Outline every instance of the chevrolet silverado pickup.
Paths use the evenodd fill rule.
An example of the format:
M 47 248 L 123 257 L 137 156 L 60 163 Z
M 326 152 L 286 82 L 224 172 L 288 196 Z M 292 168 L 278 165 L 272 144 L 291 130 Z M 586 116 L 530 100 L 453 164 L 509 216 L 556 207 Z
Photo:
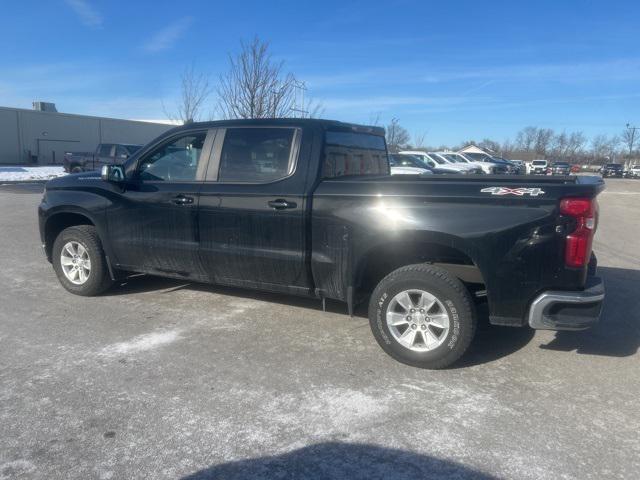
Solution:
M 543 329 L 585 329 L 598 320 L 604 296 L 603 282 L 597 277 L 592 242 L 599 218 L 596 197 L 605 186 L 599 177 L 565 176 L 534 177 L 493 175 L 391 175 L 383 129 L 325 120 L 299 119 L 267 119 L 195 123 L 173 129 L 141 149 L 121 165 L 105 165 L 101 171 L 74 174 L 48 182 L 39 209 L 39 228 L 44 251 L 63 287 L 74 295 L 97 295 L 132 272 L 278 292 L 345 302 L 351 315 L 356 304 L 368 300 L 370 325 L 376 341 L 389 355 L 406 364 L 426 368 L 444 368 L 460 358 L 471 343 L 476 326 L 476 306 L 486 301 L 491 324 Z

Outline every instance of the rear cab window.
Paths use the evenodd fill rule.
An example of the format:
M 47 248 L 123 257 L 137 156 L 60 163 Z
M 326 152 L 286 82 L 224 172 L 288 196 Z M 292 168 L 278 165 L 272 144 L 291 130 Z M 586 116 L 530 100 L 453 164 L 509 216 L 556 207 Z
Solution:
M 389 163 L 385 140 L 383 136 L 366 133 L 328 130 L 325 134 L 324 156 L 322 168 L 322 178 L 334 178 L 346 176 L 375 175 L 389 175 Z

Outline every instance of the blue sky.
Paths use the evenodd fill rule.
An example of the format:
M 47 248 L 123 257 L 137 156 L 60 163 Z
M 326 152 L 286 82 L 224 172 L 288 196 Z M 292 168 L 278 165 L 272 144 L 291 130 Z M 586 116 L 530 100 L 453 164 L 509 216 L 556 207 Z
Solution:
M 366 123 L 378 116 L 384 125 L 394 116 L 414 135 L 426 133 L 427 144 L 438 145 L 488 137 L 501 141 L 528 125 L 571 131 L 580 129 L 587 135 L 620 133 L 627 121 L 640 125 L 640 2 L 634 1 L 397 1 L 233 1 L 152 1 L 60 0 L 38 1 L 3 2 L 0 20 L 0 105 L 30 108 L 33 99 L 56 102 L 59 111 L 140 119 L 164 119 L 163 102 L 170 108 L 178 95 L 180 74 L 189 63 L 215 78 L 227 68 L 227 54 L 237 51 L 241 39 L 249 40 L 255 35 L 271 42 L 272 53 L 301 79 L 306 81 L 311 95 L 324 104 L 324 117 Z

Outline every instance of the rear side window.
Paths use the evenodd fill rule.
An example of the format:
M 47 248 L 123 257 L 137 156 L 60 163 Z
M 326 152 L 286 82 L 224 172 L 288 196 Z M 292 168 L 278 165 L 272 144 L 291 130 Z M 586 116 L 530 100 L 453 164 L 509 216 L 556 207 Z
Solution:
M 385 142 L 382 136 L 361 133 L 349 132 L 327 131 L 325 138 L 325 153 L 322 172 L 322 178 L 332 178 L 350 175 L 384 175 L 389 174 L 389 167 Z
M 295 128 L 227 128 L 221 154 L 219 175 L 218 182 L 235 182 L 266 183 L 281 179 L 288 176 L 293 172 L 294 160 L 292 153 L 295 132 Z

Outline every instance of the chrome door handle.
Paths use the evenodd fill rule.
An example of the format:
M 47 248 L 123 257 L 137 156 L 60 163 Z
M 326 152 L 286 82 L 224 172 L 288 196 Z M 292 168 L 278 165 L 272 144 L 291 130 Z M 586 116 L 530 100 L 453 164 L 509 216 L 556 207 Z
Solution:
M 289 202 L 283 199 L 277 199 L 268 202 L 269 207 L 270 207 L 277 210 L 290 209 L 296 208 L 297 204 L 294 202 Z
M 182 195 L 178 195 L 172 199 L 172 203 L 176 204 L 177 205 L 184 205 L 193 204 L 194 200 L 193 197 L 190 197 Z

